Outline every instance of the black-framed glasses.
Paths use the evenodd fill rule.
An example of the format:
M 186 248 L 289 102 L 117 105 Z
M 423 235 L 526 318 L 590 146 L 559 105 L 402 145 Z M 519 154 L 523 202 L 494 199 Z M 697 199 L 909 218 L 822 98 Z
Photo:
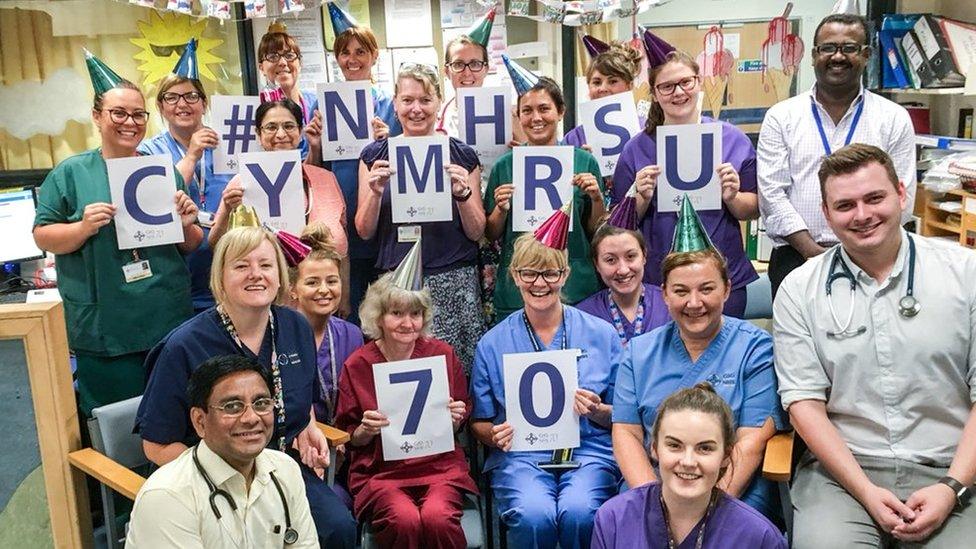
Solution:
M 864 44 L 849 42 L 839 44 L 837 43 L 826 43 L 815 46 L 814 49 L 818 54 L 826 56 L 835 54 L 839 51 L 846 56 L 850 56 L 855 55 L 870 47 Z
M 655 85 L 655 88 L 660 95 L 667 96 L 673 95 L 678 87 L 687 92 L 692 90 L 697 85 L 699 78 L 696 74 L 696 76 L 687 77 L 675 82 L 667 82 Z
M 202 96 L 199 92 L 193 91 L 181 94 L 174 92 L 167 92 L 162 95 L 162 101 L 170 105 L 174 105 L 178 103 L 181 98 L 188 104 L 195 104 L 201 100 Z
M 269 123 L 261 126 L 261 131 L 272 134 L 278 133 L 279 129 L 283 130 L 287 133 L 296 133 L 299 129 L 298 124 L 293 122 L 285 122 L 280 124 L 276 123 Z
M 466 68 L 475 73 L 480 72 L 487 67 L 487 63 L 481 60 L 473 60 L 468 62 L 458 61 L 451 62 L 447 66 L 452 73 L 461 73 Z
M 274 400 L 268 397 L 265 397 L 257 399 L 250 403 L 246 403 L 240 400 L 232 400 L 219 405 L 212 405 L 208 407 L 218 410 L 226 417 L 241 417 L 249 406 L 257 415 L 268 415 L 274 410 Z
M 295 60 L 300 58 L 299 54 L 293 51 L 287 51 L 282 53 L 277 52 L 264 54 L 263 60 L 273 63 L 277 63 L 282 58 L 289 62 L 295 61 Z
M 131 118 L 136 126 L 142 126 L 146 125 L 150 114 L 146 111 L 137 111 L 130 113 L 124 109 L 118 108 L 114 108 L 112 109 L 106 109 L 112 122 L 119 125 L 125 124 L 128 119 Z M 98 109 L 98 112 L 105 112 L 101 109 Z
M 541 270 L 529 269 L 518 269 L 516 272 L 520 280 L 527 284 L 535 283 L 541 275 L 544 282 L 551 284 L 558 282 L 565 272 L 565 269 L 550 269 L 539 271 Z

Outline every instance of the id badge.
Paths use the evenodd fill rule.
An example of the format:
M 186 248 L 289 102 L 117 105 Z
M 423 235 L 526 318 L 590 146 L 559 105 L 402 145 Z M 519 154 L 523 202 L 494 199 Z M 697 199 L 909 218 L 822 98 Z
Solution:
M 203 227 L 208 228 L 212 228 L 214 221 L 214 214 L 199 209 L 197 216 L 197 220 L 199 224 Z
M 148 260 L 139 260 L 127 264 L 123 266 L 123 271 L 126 283 L 130 283 L 151 277 L 152 273 Z
M 415 242 L 421 238 L 421 227 L 417 225 L 398 226 L 398 242 L 402 243 L 409 242 Z

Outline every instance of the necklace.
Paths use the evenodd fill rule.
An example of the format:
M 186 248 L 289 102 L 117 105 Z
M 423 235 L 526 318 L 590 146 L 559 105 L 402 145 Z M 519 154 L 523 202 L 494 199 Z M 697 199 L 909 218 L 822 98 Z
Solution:
M 612 296 L 612 292 L 608 292 L 609 309 L 611 314 L 612 322 L 622 343 L 626 345 L 628 341 L 623 323 L 623 317 L 618 306 L 614 301 Z M 633 324 L 633 335 L 635 336 L 643 334 L 643 324 L 645 312 L 645 295 L 642 284 L 641 288 L 639 300 L 635 318 Z
M 703 545 L 705 527 L 707 523 L 709 516 L 717 501 L 719 493 L 717 489 L 713 488 L 707 508 L 696 537 L 695 549 L 701 549 Z M 672 530 L 669 512 L 663 496 L 663 488 L 659 498 L 668 533 L 668 549 L 674 549 L 680 545 L 676 540 Z
M 276 431 L 280 428 L 278 439 L 278 449 L 284 452 L 286 449 L 284 432 L 285 412 L 280 367 L 282 361 L 287 361 L 287 357 L 278 355 L 276 347 L 276 334 L 273 311 L 269 311 L 269 325 L 271 333 L 271 370 L 274 388 L 274 398 L 276 413 Z M 217 305 L 216 310 L 220 318 L 222 325 L 236 345 L 239 351 L 246 356 L 245 347 L 230 317 L 221 305 Z

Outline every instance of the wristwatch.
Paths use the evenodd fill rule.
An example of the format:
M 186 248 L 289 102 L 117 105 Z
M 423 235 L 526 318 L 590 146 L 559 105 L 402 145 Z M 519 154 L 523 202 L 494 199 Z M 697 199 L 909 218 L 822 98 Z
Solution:
M 472 190 L 470 186 L 467 186 L 462 194 L 458 195 L 453 195 L 454 200 L 458 202 L 464 202 L 469 199 L 472 194 Z
M 948 486 L 952 489 L 956 496 L 957 502 L 957 507 L 962 507 L 966 505 L 972 496 L 972 488 L 965 486 L 960 482 L 949 476 L 944 476 L 937 481 L 940 483 Z

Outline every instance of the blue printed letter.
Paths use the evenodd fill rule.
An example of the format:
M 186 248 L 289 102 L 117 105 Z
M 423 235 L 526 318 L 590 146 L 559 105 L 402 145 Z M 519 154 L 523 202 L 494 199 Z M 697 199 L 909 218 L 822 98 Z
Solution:
M 519 401 L 522 413 L 528 423 L 536 427 L 545 428 L 554 425 L 561 417 L 565 404 L 565 389 L 562 378 L 556 367 L 551 364 L 543 362 L 539 362 L 531 365 L 524 371 L 519 383 Z M 537 374 L 545 374 L 548 378 L 552 393 L 552 405 L 547 415 L 543 417 L 536 414 L 532 388 L 534 380 Z
M 544 190 L 553 209 L 559 209 L 562 205 L 560 197 L 554 183 L 562 177 L 562 166 L 558 159 L 539 156 L 526 156 L 525 161 L 525 168 L 526 210 L 530 211 L 535 210 L 536 191 L 540 188 Z M 543 166 L 549 168 L 549 174 L 546 178 L 538 177 L 538 166 Z
M 340 113 L 356 139 L 363 139 L 368 138 L 369 127 L 370 121 L 366 119 L 366 90 L 355 90 L 356 98 L 356 113 L 358 120 L 353 118 L 352 114 L 343 102 L 338 92 L 334 91 L 326 91 L 324 95 L 325 104 L 323 108 L 325 116 L 327 141 L 336 141 L 338 137 L 336 112 Z
M 287 161 L 282 164 L 282 168 L 273 184 L 261 168 L 260 164 L 246 164 L 247 169 L 249 170 L 255 179 L 268 196 L 269 212 L 270 217 L 277 217 L 281 216 L 280 195 L 289 176 L 296 165 L 296 161 Z
M 617 145 L 607 148 L 601 148 L 601 152 L 603 156 L 612 156 L 619 155 L 631 136 L 624 127 L 609 123 L 606 120 L 607 115 L 612 112 L 620 112 L 622 107 L 618 104 L 604 105 L 595 112 L 594 123 L 599 132 L 616 136 L 619 140 Z
M 438 146 L 428 147 L 421 174 L 419 173 L 409 146 L 403 145 L 395 148 L 395 152 L 398 169 L 396 174 L 398 194 L 406 194 L 406 172 L 405 168 L 409 170 L 416 184 L 418 193 L 423 193 L 427 185 L 427 180 L 433 173 L 435 192 L 440 193 L 444 191 L 444 177 L 443 148 Z
M 496 94 L 493 98 L 493 113 L 489 115 L 479 116 L 475 113 L 475 101 L 473 96 L 467 96 L 464 98 L 465 102 L 465 110 L 466 118 L 464 122 L 466 130 L 466 139 L 468 144 L 471 145 L 475 143 L 475 139 L 476 127 L 481 124 L 490 124 L 494 125 L 494 141 L 496 145 L 502 145 L 506 143 L 506 137 L 504 133 L 504 118 L 507 114 L 504 108 L 504 96 Z
M 132 218 L 141 223 L 152 225 L 162 225 L 171 222 L 173 218 L 172 214 L 168 213 L 160 215 L 152 215 L 142 210 L 138 204 L 136 196 L 138 185 L 148 177 L 155 176 L 165 176 L 166 171 L 163 166 L 148 166 L 138 169 L 132 173 L 126 181 L 123 187 L 123 194 L 125 207 L 132 217 Z
M 713 153 L 714 143 L 713 134 L 702 134 L 700 172 L 696 179 L 687 181 L 683 180 L 678 173 L 677 146 L 677 136 L 671 135 L 665 137 L 665 166 L 667 181 L 675 188 L 684 191 L 693 191 L 704 187 L 712 178 L 715 168 L 713 164 Z

